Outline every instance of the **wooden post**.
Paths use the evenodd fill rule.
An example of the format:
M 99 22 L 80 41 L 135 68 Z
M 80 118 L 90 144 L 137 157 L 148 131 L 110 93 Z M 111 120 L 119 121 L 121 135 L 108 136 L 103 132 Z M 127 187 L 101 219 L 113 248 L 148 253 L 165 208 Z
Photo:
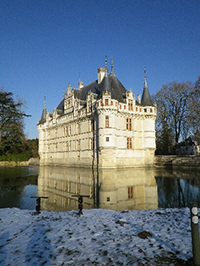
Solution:
M 198 211 L 198 207 L 196 203 L 191 203 L 191 209 L 190 207 L 191 217 L 191 225 L 192 243 L 193 257 L 193 261 L 195 266 L 200 266 L 200 250 L 199 233 L 199 228 Z
M 33 196 L 30 198 L 36 198 L 36 202 L 35 209 L 37 214 L 41 213 L 40 212 L 41 206 L 41 198 L 46 199 L 49 197 L 44 197 L 40 196 L 42 197 L 37 196 Z

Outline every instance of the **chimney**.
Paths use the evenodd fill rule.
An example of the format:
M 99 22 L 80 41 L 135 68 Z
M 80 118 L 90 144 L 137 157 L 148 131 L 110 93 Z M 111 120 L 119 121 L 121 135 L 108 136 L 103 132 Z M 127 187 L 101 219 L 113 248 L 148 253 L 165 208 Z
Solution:
M 78 84 L 78 89 L 80 90 L 84 85 L 85 84 L 81 81 L 79 81 Z
M 101 67 L 101 68 L 98 69 L 98 84 L 101 83 L 107 71 L 106 69 Z
M 141 95 L 137 95 L 139 104 L 141 104 Z

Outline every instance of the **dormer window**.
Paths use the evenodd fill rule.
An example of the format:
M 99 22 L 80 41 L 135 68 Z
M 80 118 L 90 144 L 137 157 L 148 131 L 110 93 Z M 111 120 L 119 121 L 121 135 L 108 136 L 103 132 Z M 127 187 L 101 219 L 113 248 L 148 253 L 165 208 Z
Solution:
M 105 99 L 105 106 L 108 106 L 108 99 Z
M 133 100 L 129 99 L 128 100 L 128 110 L 133 110 Z

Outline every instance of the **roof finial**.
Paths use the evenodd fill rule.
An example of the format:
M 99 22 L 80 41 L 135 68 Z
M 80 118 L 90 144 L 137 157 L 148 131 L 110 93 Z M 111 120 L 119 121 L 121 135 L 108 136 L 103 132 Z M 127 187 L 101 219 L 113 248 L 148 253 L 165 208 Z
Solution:
M 46 96 L 44 96 L 44 110 L 46 107 Z
M 105 57 L 105 68 L 107 72 L 107 54 Z
M 146 67 L 144 67 L 144 87 L 147 87 L 147 82 L 146 71 Z
M 111 57 L 111 73 L 113 73 L 113 57 Z

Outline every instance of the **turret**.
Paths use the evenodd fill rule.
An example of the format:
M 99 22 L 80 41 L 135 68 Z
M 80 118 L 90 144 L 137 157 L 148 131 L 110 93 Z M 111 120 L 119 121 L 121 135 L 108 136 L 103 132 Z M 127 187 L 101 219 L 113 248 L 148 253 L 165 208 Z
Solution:
M 147 84 L 146 73 L 146 68 L 144 68 L 144 85 L 142 97 L 141 101 L 141 105 L 144 106 L 153 106 L 153 103 L 151 99 Z

